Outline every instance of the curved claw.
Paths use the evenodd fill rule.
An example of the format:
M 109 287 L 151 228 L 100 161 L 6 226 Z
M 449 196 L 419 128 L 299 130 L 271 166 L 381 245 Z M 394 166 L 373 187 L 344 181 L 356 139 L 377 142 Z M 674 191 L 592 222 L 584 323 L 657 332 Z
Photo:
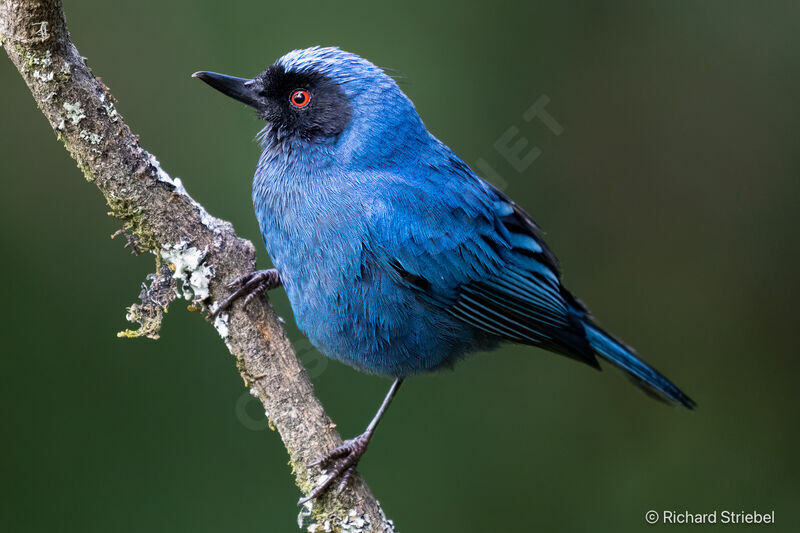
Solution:
M 365 433 L 344 443 L 313 462 L 308 466 L 316 466 L 328 463 L 338 458 L 331 466 L 331 473 L 305 497 L 298 500 L 298 505 L 302 505 L 308 501 L 317 497 L 326 491 L 333 481 L 340 479 L 336 493 L 341 493 L 355 472 L 358 463 L 365 452 L 371 435 Z
M 227 288 L 232 289 L 239 286 L 237 290 L 220 302 L 218 307 L 211 314 L 212 321 L 223 311 L 229 307 L 238 299 L 245 295 L 245 306 L 257 295 L 263 291 L 273 289 L 281 285 L 280 276 L 276 269 L 255 271 L 242 275 L 226 285 Z
M 355 472 L 357 464 L 365 452 L 377 425 L 404 379 L 397 376 L 394 381 L 375 416 L 370 423 L 364 433 L 355 438 L 345 442 L 309 465 L 311 467 L 333 462 L 330 474 L 305 497 L 299 500 L 298 505 L 303 504 L 325 492 L 331 483 L 339 477 L 338 493 L 342 492 Z
M 225 285 L 227 289 L 232 289 L 246 282 L 260 271 L 255 271 L 242 275 Z
M 349 454 L 350 452 L 346 442 L 309 464 L 309 466 L 317 466 L 329 462 L 333 459 Z
M 341 480 L 338 486 L 337 490 L 337 494 L 341 494 L 344 490 L 347 484 L 355 471 L 355 466 L 351 466 L 346 470 L 344 472 L 341 476 Z

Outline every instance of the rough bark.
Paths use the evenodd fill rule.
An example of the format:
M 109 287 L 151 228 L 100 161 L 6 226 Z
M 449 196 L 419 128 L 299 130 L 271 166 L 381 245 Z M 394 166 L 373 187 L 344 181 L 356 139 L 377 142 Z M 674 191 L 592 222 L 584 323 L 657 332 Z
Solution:
M 0 0 L 0 42 L 27 84 L 39 108 L 88 181 L 98 186 L 115 216 L 121 220 L 128 243 L 136 252 L 150 251 L 156 255 L 156 271 L 140 295 L 142 302 L 131 306 L 127 317 L 141 326 L 137 330 L 124 332 L 120 335 L 157 337 L 164 308 L 179 295 L 191 299 L 196 307 L 206 312 L 228 292 L 224 284 L 256 268 L 255 251 L 252 243 L 237 236 L 231 224 L 213 217 L 187 194 L 180 181 L 171 179 L 160 167 L 155 157 L 143 149 L 116 109 L 115 102 L 107 87 L 94 76 L 70 40 L 60 0 Z M 342 441 L 313 391 L 312 384 L 298 360 L 280 322 L 265 296 L 243 309 L 241 300 L 214 322 L 252 394 L 262 402 L 272 425 L 277 429 L 287 449 L 298 487 L 307 495 L 321 473 L 307 465 Z M 392 525 L 362 479 L 356 477 L 341 495 L 326 495 L 301 509 L 302 527 L 312 531 L 392 531 Z

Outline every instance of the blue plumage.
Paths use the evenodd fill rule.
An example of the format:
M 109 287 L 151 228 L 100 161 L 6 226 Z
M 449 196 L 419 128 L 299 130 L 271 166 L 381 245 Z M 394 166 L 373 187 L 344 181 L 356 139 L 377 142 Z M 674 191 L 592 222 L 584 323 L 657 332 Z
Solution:
M 282 123 L 269 123 L 260 136 L 264 148 L 253 183 L 253 202 L 266 246 L 287 291 L 299 327 L 324 354 L 367 372 L 402 377 L 450 365 L 467 352 L 494 347 L 501 339 L 539 345 L 597 366 L 594 355 L 600 355 L 670 398 L 688 405 L 689 400 L 657 373 L 593 325 L 583 307 L 562 287 L 556 262 L 529 216 L 503 194 L 477 176 L 447 147 L 427 131 L 411 103 L 391 77 L 366 60 L 335 48 L 313 48 L 291 52 L 275 63 L 286 72 L 326 77 L 344 93 L 352 109 L 349 125 L 336 137 L 309 140 Z
M 253 204 L 266 247 L 290 299 L 298 326 L 322 353 L 366 372 L 402 377 L 450 366 L 468 352 L 493 348 L 505 340 L 539 346 L 598 367 L 597 356 L 624 370 L 646 389 L 663 398 L 692 408 L 693 402 L 663 376 L 594 324 L 585 307 L 562 286 L 557 262 L 529 215 L 502 193 L 478 176 L 450 150 L 426 130 L 414 107 L 392 78 L 368 61 L 337 48 L 312 48 L 290 52 L 252 81 L 210 73 L 197 73 L 205 82 L 254 107 L 267 124 L 259 136 L 263 149 L 253 183 Z

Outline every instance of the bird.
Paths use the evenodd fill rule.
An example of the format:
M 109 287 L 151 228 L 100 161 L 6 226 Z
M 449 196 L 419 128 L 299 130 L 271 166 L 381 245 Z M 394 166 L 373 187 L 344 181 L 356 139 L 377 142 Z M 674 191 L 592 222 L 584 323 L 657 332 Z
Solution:
M 483 179 L 427 129 L 412 103 L 390 75 L 368 60 L 339 48 L 317 46 L 288 52 L 252 79 L 204 71 L 192 75 L 232 98 L 251 107 L 265 124 L 256 137 L 262 148 L 253 180 L 252 201 L 260 232 L 274 268 L 245 274 L 228 285 L 232 292 L 213 310 L 216 316 L 243 296 L 246 307 L 256 293 L 284 286 L 298 327 L 321 353 L 363 372 L 394 378 L 389 391 L 366 430 L 313 462 L 329 472 L 300 504 L 325 493 L 337 479 L 340 492 L 352 476 L 383 415 L 406 377 L 450 367 L 471 352 L 493 350 L 509 342 L 539 347 L 600 369 L 600 360 L 619 368 L 646 392 L 666 402 L 694 408 L 695 402 L 633 351 L 599 326 L 583 303 L 564 287 L 557 260 L 532 217 L 507 195 Z

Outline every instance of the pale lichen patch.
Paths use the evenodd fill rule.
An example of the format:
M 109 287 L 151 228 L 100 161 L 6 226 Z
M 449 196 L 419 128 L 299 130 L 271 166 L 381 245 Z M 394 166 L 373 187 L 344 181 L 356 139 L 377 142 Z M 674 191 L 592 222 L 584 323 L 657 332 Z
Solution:
M 48 82 L 53 80 L 55 75 L 54 71 L 46 72 L 42 72 L 36 68 L 33 73 L 33 77 L 43 82 Z
M 164 245 L 160 252 L 161 257 L 170 264 L 174 270 L 173 278 L 179 282 L 178 295 L 188 300 L 195 302 L 203 301 L 209 297 L 209 282 L 214 276 L 214 268 L 203 262 L 206 252 L 195 247 L 190 247 L 187 243 L 182 241 L 174 245 Z
M 177 177 L 173 179 L 161 166 L 158 160 L 152 154 L 148 154 L 150 163 L 156 171 L 156 176 L 158 180 L 171 185 L 174 189 L 174 193 L 179 194 L 186 197 L 198 211 L 200 218 L 202 224 L 213 231 L 219 231 L 226 228 L 223 222 L 209 214 L 203 206 L 193 199 L 183 185 L 182 181 Z
M 76 125 L 80 123 L 86 116 L 80 102 L 72 103 L 66 102 L 62 105 L 66 112 L 66 119 L 70 121 L 72 125 Z
M 381 529 L 375 529 L 369 514 L 363 512 L 358 509 L 345 509 L 332 514 L 319 515 L 319 510 L 314 508 L 314 500 L 303 503 L 297 518 L 298 527 L 309 533 L 335 532 L 350 533 L 368 533 L 380 531 L 382 533 L 395 533 L 393 522 L 385 517 L 382 509 L 380 509 L 381 524 L 377 525 Z
M 148 154 L 150 163 L 154 168 L 156 172 L 157 179 L 175 186 L 175 183 L 168 173 L 165 172 L 161 166 L 157 158 L 152 154 Z
M 229 335 L 229 323 L 228 325 L 229 315 L 226 313 L 220 313 L 215 319 L 213 324 L 215 328 L 221 337 L 225 340 Z M 219 305 L 215 303 L 214 306 Z
M 14 48 L 24 62 L 20 67 L 22 71 L 28 73 L 34 70 L 43 70 L 52 64 L 52 59 L 50 50 L 47 50 L 43 53 L 33 49 L 29 49 L 15 43 Z
M 99 134 L 94 133 L 87 130 L 81 130 L 79 137 L 93 145 L 97 145 L 101 142 L 102 138 Z
M 113 103 L 109 102 L 108 104 L 104 104 L 104 109 L 111 122 L 115 122 L 119 119 L 119 115 Z
M 311 501 L 306 501 L 301 507 L 297 519 L 297 524 L 299 529 L 306 529 L 308 532 L 308 527 L 313 524 L 312 511 L 312 505 L 313 505 Z

